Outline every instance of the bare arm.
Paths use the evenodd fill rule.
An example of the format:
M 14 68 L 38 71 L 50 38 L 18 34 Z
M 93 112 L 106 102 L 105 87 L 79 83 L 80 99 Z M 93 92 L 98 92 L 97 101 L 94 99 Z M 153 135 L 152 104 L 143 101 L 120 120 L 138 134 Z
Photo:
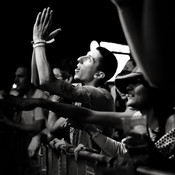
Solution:
M 58 81 L 55 77 L 53 73 L 49 63 L 47 59 L 46 50 L 46 41 L 49 36 L 49 29 L 51 25 L 52 19 L 52 15 L 53 11 L 49 8 L 43 10 L 43 11 L 38 13 L 33 29 L 33 35 L 34 49 L 34 53 L 32 59 L 32 68 L 34 75 L 31 77 L 35 78 L 37 84 L 38 84 L 46 90 L 55 94 L 60 95 L 60 86 L 62 82 L 63 81 Z
M 11 97 L 6 99 L 6 104 L 9 104 L 21 110 L 31 110 L 37 107 L 40 107 L 45 108 L 54 112 L 59 116 L 66 116 L 66 118 L 69 118 L 73 120 L 76 120 L 83 123 L 83 122 L 88 123 L 103 125 L 115 126 L 117 128 L 122 128 L 123 126 L 123 118 L 125 119 L 129 119 L 132 117 L 133 113 L 132 111 L 126 112 L 120 112 L 122 113 L 116 112 L 96 111 L 81 107 L 69 104 L 66 104 L 57 102 L 53 102 L 49 100 L 45 99 L 24 98 L 16 97 Z
M 51 111 L 49 112 L 48 121 L 48 125 L 49 131 L 53 134 L 60 130 L 64 130 L 67 126 L 67 119 L 62 117 L 57 117 L 57 114 Z
M 37 17 L 33 28 L 33 33 L 34 49 L 32 57 L 32 64 L 31 62 L 32 70 L 32 80 L 35 84 L 52 93 L 74 101 L 80 101 L 77 99 L 82 99 L 78 89 L 74 86 L 70 84 L 70 83 L 63 80 L 57 79 L 53 73 L 52 69 L 47 58 L 46 51 L 46 46 L 45 41 L 53 37 L 59 32 L 62 30 L 60 28 L 54 31 L 50 34 L 48 34 L 48 31 L 51 24 L 52 18 L 52 10 L 49 8 L 45 9 L 44 9 L 42 13 L 40 12 Z
M 175 114 L 172 114 L 172 116 L 171 114 L 167 120 L 165 127 L 165 133 L 167 133 L 174 128 L 175 128 Z
M 61 28 L 59 28 L 55 30 L 50 33 L 47 32 L 49 32 L 49 28 L 51 24 L 52 16 L 52 10 L 49 9 L 51 8 L 46 8 L 48 9 L 44 9 L 42 13 L 40 12 L 38 13 L 33 29 L 33 44 L 34 48 L 32 53 L 31 70 L 32 75 L 31 76 L 31 82 L 35 84 L 36 86 L 42 85 L 42 82 L 47 81 L 47 77 L 49 80 L 50 76 L 52 78 L 54 77 L 47 60 L 45 46 L 46 43 L 51 43 L 55 40 L 54 38 L 61 30 Z M 36 47 L 37 43 L 40 43 L 39 46 Z
M 124 143 L 117 141 L 111 138 L 107 137 L 101 133 L 100 133 L 93 138 L 93 139 L 98 146 L 103 150 L 103 154 L 106 154 L 107 156 L 116 157 L 120 155 L 122 155 L 126 153 L 127 151 Z
M 164 89 L 168 88 L 173 90 L 175 83 L 171 80 L 175 78 L 174 77 L 173 69 L 174 65 L 172 57 L 174 57 L 172 53 L 167 50 L 173 50 L 173 46 L 166 43 L 173 43 L 175 35 L 175 27 L 174 18 L 173 5 L 173 1 L 166 2 L 161 0 L 160 1 L 148 0 L 111 0 L 117 8 L 121 24 L 127 41 L 131 49 L 131 51 L 136 62 L 143 70 L 143 73 L 149 82 L 152 86 Z
M 35 86 L 39 86 L 39 77 L 37 68 L 35 55 L 35 51 L 33 50 L 32 54 L 31 67 L 31 83 L 35 85 Z
M 44 119 L 40 120 L 37 120 L 35 121 L 31 124 L 25 124 L 17 123 L 12 120 L 8 119 L 6 116 L 1 113 L 0 116 L 0 123 L 1 123 L 10 127 L 16 130 L 22 131 L 24 132 L 36 134 L 40 132 L 45 126 L 45 121 Z

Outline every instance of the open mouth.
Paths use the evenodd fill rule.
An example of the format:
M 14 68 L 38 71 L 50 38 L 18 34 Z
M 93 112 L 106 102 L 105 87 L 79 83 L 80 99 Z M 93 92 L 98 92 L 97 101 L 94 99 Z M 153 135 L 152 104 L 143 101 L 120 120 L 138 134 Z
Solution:
M 77 68 L 76 70 L 75 68 L 75 74 L 76 74 L 81 70 Z
M 135 96 L 134 93 L 129 93 L 125 95 L 129 98 L 133 98 Z

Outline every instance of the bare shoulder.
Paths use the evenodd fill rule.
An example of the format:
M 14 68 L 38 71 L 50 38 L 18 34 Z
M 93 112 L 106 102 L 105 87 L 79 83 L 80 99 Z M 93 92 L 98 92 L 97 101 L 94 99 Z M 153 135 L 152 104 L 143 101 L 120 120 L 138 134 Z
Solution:
M 175 113 L 173 114 L 171 114 L 168 118 L 166 123 L 165 130 L 167 132 L 174 128 L 175 128 Z

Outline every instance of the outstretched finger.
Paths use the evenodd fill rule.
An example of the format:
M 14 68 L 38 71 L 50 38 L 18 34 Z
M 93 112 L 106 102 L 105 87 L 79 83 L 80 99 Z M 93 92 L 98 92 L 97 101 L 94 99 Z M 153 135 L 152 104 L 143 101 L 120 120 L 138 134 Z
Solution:
M 48 23 L 50 12 L 50 7 L 49 7 L 44 11 L 43 18 L 42 22 L 44 26 Z
M 35 24 L 36 25 L 38 25 L 40 23 L 41 17 L 41 12 L 39 12 L 36 19 Z
M 41 14 L 40 23 L 43 23 L 45 20 L 46 12 L 47 12 L 46 8 L 44 8 Z
M 47 14 L 45 15 L 47 15 L 45 19 L 45 23 L 44 24 L 46 28 L 50 28 L 50 27 L 52 23 L 53 10 L 50 10 L 50 8 L 47 9 Z

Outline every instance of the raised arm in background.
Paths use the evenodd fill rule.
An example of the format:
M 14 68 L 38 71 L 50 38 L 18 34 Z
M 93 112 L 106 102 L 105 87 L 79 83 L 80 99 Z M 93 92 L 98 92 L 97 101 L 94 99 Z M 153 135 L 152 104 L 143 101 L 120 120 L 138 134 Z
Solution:
M 123 31 L 134 58 L 138 66 L 141 67 L 146 78 L 149 82 L 151 86 L 156 87 L 163 89 L 170 89 L 174 94 L 175 82 L 171 80 L 174 79 L 174 65 L 173 60 L 174 54 L 172 51 L 174 48 L 173 44 L 169 43 L 174 43 L 175 35 L 175 14 L 173 8 L 173 0 L 166 2 L 162 0 L 157 1 L 153 0 L 111 0 L 116 7 L 119 17 Z

